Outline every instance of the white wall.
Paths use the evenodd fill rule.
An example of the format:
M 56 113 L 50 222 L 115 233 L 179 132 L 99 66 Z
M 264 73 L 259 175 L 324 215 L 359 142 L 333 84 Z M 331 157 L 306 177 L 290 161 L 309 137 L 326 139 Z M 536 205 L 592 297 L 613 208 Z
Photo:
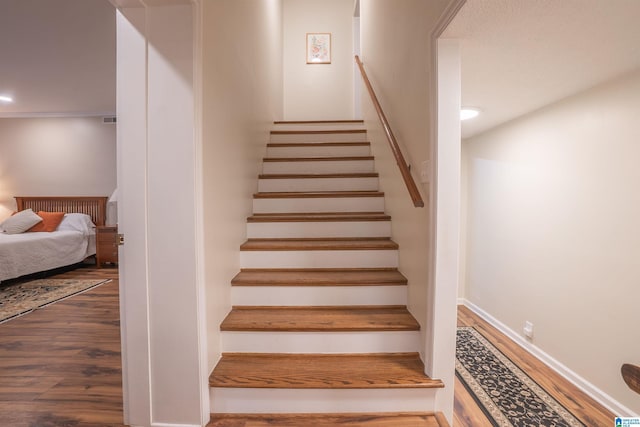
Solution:
M 100 117 L 93 118 L 38 118 L 0 119 L 0 220 L 16 209 L 14 196 L 83 196 L 109 196 L 116 187 L 116 126 L 112 124 L 103 124 Z
M 636 413 L 640 413 L 640 399 L 624 385 L 619 369 L 624 362 L 640 364 L 640 331 L 637 314 L 640 291 L 640 194 L 637 187 L 640 180 L 640 128 L 636 125 L 640 106 L 640 72 L 585 92 L 465 142 L 464 148 L 468 162 L 468 217 L 466 298 L 514 331 L 520 333 L 525 321 L 534 322 L 533 344 L 579 376 Z
M 363 63 L 395 135 L 402 147 L 406 160 L 412 167 L 412 172 L 427 206 L 415 209 L 402 179 L 367 93 L 363 91 L 363 114 L 376 159 L 376 168 L 380 175 L 381 189 L 385 192 L 386 210 L 392 217 L 392 237 L 400 246 L 400 270 L 409 280 L 409 309 L 421 325 L 425 363 L 429 367 L 432 362 L 432 353 L 438 349 L 431 346 L 431 309 L 433 290 L 429 288 L 430 232 L 430 204 L 428 184 L 419 184 L 418 173 L 422 162 L 431 158 L 429 117 L 430 119 L 430 75 L 431 67 L 430 34 L 449 1 L 394 0 L 390 1 L 361 0 L 360 20 L 361 30 L 361 49 Z M 444 378 L 446 387 L 453 388 L 453 371 Z
M 354 96 L 353 85 L 353 0 L 283 0 L 284 62 L 284 119 L 289 120 L 315 120 L 352 119 L 354 112 L 353 100 Z M 306 64 L 306 33 L 332 33 L 332 53 L 331 64 Z
M 246 218 L 252 212 L 252 194 L 257 191 L 257 177 L 273 120 L 282 118 L 282 5 L 280 0 L 254 2 L 231 0 L 204 2 L 204 26 L 203 157 L 202 161 L 204 177 L 205 269 L 207 288 L 209 359 L 209 372 L 213 369 L 221 354 L 219 325 L 230 309 L 230 281 L 239 271 L 239 247 L 246 238 Z

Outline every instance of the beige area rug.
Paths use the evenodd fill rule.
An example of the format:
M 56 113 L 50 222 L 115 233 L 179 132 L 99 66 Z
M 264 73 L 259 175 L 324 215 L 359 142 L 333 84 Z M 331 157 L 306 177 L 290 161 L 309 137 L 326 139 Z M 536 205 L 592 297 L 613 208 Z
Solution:
M 87 290 L 110 281 L 110 279 L 103 280 L 89 279 L 39 279 L 26 282 L 16 283 L 12 283 L 0 285 L 0 323 L 42 307 L 70 296 Z

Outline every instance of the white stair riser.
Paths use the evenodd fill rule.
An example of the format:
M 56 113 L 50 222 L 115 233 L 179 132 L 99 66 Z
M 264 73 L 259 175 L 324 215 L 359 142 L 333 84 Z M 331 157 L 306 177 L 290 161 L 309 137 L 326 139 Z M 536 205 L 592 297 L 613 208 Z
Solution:
M 332 133 L 312 134 L 296 133 L 294 134 L 271 134 L 270 138 L 270 142 L 275 143 L 290 143 L 313 142 L 341 142 L 366 141 L 367 139 L 366 133 Z
M 435 394 L 437 389 L 422 388 L 400 389 L 262 389 L 236 388 L 210 388 L 210 407 L 212 413 L 332 413 L 359 412 L 414 412 L 433 411 L 435 407 Z
M 400 285 L 396 286 L 233 286 L 231 290 L 231 305 L 236 306 L 314 306 L 385 305 L 407 305 L 407 287 Z
M 247 224 L 247 237 L 252 238 L 294 238 L 345 237 L 391 237 L 391 225 L 390 221 L 346 221 L 344 222 L 260 222 Z
M 378 191 L 378 177 L 371 178 L 316 178 L 294 179 L 259 179 L 258 188 L 258 192 L 305 192 L 328 191 Z
M 335 157 L 366 156 L 370 155 L 370 146 L 310 146 L 306 147 L 267 147 L 267 156 L 275 158 L 314 157 Z
M 398 268 L 398 250 L 307 250 L 305 251 L 240 251 L 240 268 Z
M 253 199 L 253 213 L 286 213 L 293 212 L 297 213 L 320 212 L 379 212 L 384 211 L 384 197 L 338 197 L 334 198 L 275 198 Z
M 360 353 L 387 353 L 419 352 L 420 336 L 419 331 L 349 332 L 250 332 L 222 331 L 222 351 L 234 353 L 316 353 L 337 354 Z
M 342 173 L 367 173 L 374 172 L 374 160 L 351 160 L 333 161 L 325 160 L 323 161 L 305 161 L 263 162 L 263 173 L 268 174 L 319 174 Z

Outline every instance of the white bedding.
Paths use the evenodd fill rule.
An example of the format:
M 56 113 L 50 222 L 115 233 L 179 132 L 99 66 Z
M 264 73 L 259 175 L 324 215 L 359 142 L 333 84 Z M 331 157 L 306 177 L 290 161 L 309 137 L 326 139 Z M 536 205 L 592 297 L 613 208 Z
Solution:
M 77 263 L 89 256 L 95 254 L 95 234 L 78 231 L 62 230 L 62 231 L 13 234 L 0 233 L 0 281 L 6 280 L 37 272 L 44 271 Z

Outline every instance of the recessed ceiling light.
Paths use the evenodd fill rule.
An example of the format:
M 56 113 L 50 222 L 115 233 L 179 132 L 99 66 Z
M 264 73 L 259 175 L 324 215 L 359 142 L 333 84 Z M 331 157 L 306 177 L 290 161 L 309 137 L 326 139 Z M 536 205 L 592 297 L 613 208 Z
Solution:
M 13 102 L 13 98 L 9 96 L 4 95 L 0 95 L 0 102 L 10 103 Z
M 460 120 L 462 121 L 474 118 L 478 116 L 480 112 L 480 110 L 476 108 L 467 107 L 463 107 L 460 112 Z

